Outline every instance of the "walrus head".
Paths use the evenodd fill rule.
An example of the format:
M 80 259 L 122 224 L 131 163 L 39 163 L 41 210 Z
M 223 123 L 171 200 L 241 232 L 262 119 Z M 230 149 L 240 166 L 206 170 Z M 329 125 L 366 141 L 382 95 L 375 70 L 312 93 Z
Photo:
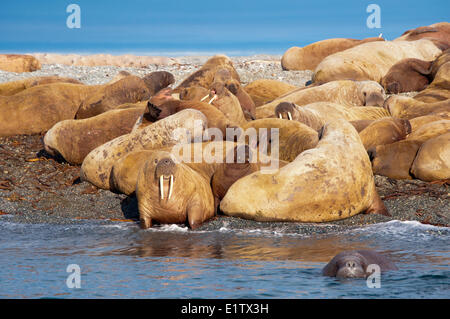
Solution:
M 362 102 L 362 106 L 382 106 L 384 102 L 385 98 L 385 93 L 384 89 L 381 85 L 376 82 L 372 81 L 359 81 L 358 84 L 358 94 L 359 98 Z
M 336 268 L 337 266 L 336 277 L 339 278 L 365 278 L 366 276 L 367 261 L 362 255 L 358 253 L 354 253 L 354 254 L 342 256 L 336 259 Z
M 197 86 L 190 86 L 192 87 L 182 88 L 180 91 L 180 100 L 185 100 L 202 101 L 206 100 L 209 96 L 209 90 L 203 87 Z
M 166 71 L 157 71 L 149 74 L 143 77 L 143 82 L 144 80 L 145 84 L 149 90 L 151 95 L 153 95 L 172 84 L 176 81 L 175 80 L 174 76 L 170 73 Z
M 160 195 L 160 201 L 165 199 L 170 200 L 173 192 L 173 188 L 177 167 L 174 161 L 169 157 L 165 157 L 159 160 L 155 159 L 155 165 L 156 163 L 154 180 L 158 182 Z M 168 187 L 166 187 L 166 182 L 168 183 Z
M 288 102 L 282 102 L 276 106 L 275 111 L 275 116 L 281 119 L 296 120 L 298 117 L 298 112 L 294 103 Z

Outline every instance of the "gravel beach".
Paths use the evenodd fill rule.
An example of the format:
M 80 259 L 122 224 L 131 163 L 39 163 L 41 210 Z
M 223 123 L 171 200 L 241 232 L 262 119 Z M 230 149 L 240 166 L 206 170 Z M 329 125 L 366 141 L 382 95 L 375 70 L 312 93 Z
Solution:
M 81 182 L 79 178 L 80 168 L 52 158 L 43 150 L 42 134 L 0 138 L 0 215 L 9 215 L 13 221 L 27 223 L 76 223 L 83 219 L 97 219 L 130 222 L 137 222 L 138 212 L 135 198 L 98 189 L 86 182 Z M 283 228 L 295 233 L 320 233 L 339 230 L 392 220 L 414 220 L 427 224 L 450 227 L 450 189 L 447 183 L 428 183 L 416 180 L 394 180 L 376 175 L 376 187 L 392 217 L 359 214 L 344 220 L 323 224 L 277 223 L 261 223 L 234 218 L 220 216 L 202 226 L 200 230 L 212 230 L 224 227 L 235 229 L 248 228 L 258 228 L 272 230 Z M 143 76 L 154 71 L 169 71 L 176 77 L 176 86 L 188 75 L 201 66 L 209 57 L 178 57 L 174 65 L 151 65 L 147 68 L 122 68 L 106 66 L 96 67 L 56 65 L 44 64 L 40 71 L 20 74 L 0 71 L 0 83 L 29 77 L 53 75 L 75 78 L 86 84 L 101 84 L 110 81 L 119 71 L 124 70 L 139 76 Z M 280 61 L 281 56 L 260 55 L 245 57 L 233 57 L 232 59 L 244 85 L 254 80 L 265 78 L 280 80 L 298 86 L 302 86 L 311 79 L 312 71 L 282 71 Z

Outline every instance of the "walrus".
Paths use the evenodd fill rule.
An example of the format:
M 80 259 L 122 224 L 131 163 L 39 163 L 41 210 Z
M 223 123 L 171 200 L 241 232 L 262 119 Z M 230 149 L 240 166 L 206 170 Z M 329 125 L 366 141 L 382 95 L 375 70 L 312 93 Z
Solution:
M 299 122 L 272 118 L 267 118 L 249 122 L 241 128 L 246 132 L 250 133 L 252 129 L 257 133 L 257 145 L 265 147 L 267 144 L 267 155 L 276 156 L 276 155 L 272 153 L 273 147 L 277 147 L 274 138 L 271 133 L 273 128 L 278 130 L 278 159 L 289 162 L 293 161 L 298 155 L 304 151 L 315 147 L 319 141 L 318 132 L 311 128 Z M 256 147 L 251 139 L 248 141 L 243 141 L 247 136 L 241 135 L 239 140 L 245 143 L 248 142 L 252 147 Z
M 450 130 L 448 133 L 437 136 L 426 141 L 420 148 L 411 167 L 411 173 L 417 178 L 421 180 L 430 182 L 440 180 L 450 179 Z
M 428 39 L 432 41 L 437 44 L 442 44 L 450 47 L 450 23 L 446 22 L 441 22 L 426 26 L 420 27 L 413 29 L 405 31 L 402 35 L 393 41 L 415 41 L 421 39 Z
M 47 153 L 53 156 L 62 156 L 67 163 L 76 164 L 81 164 L 86 156 L 94 149 L 103 144 L 119 136 L 130 133 L 137 120 L 143 113 L 145 109 L 145 103 L 135 104 L 133 108 L 120 109 L 108 111 L 99 115 L 85 119 L 79 120 L 65 120 L 57 123 L 44 135 L 44 147 Z
M 182 110 L 189 109 L 195 109 L 202 112 L 206 117 L 208 121 L 208 127 L 214 128 L 218 128 L 222 133 L 225 138 L 226 134 L 226 129 L 232 127 L 236 126 L 237 124 L 227 118 L 226 115 L 214 106 L 205 102 L 189 101 L 174 100 L 170 100 L 157 106 L 149 102 L 147 105 L 148 113 L 145 118 L 153 122 L 154 122 L 176 113 Z
M 389 116 L 388 111 L 380 107 L 356 107 L 350 108 L 331 102 L 317 102 L 305 105 L 301 107 L 289 102 L 281 102 L 275 109 L 275 116 L 279 118 L 297 121 L 306 125 L 318 131 L 328 122 L 337 119 L 344 119 L 349 121 L 366 120 L 374 120 Z
M 321 138 L 316 147 L 302 152 L 290 163 L 273 173 L 263 172 L 256 172 L 240 179 L 231 186 L 220 204 L 221 211 L 226 215 L 259 221 L 324 222 L 346 218 L 362 212 L 388 214 L 386 209 L 377 193 L 368 155 L 362 144 L 358 134 L 352 125 L 348 121 L 341 119 L 326 124 L 323 128 Z
M 150 99 L 150 92 L 145 82 L 140 78 L 136 76 L 128 76 L 120 80 L 111 84 L 102 87 L 83 101 L 80 106 L 76 114 L 76 119 L 82 119 L 89 118 L 110 110 L 120 105 L 128 102 L 135 103 Z
M 370 119 L 368 120 L 357 120 L 349 121 L 355 128 L 357 131 L 359 133 L 368 126 L 376 120 Z
M 188 223 L 191 229 L 197 228 L 205 221 L 213 217 L 215 213 L 214 200 L 209 181 L 206 177 L 180 162 L 171 154 L 167 152 L 159 151 L 149 158 L 139 173 L 136 188 L 136 198 L 137 196 L 141 228 L 146 229 L 153 226 L 155 223 L 166 224 L 168 223 L 173 224 Z
M 385 89 L 387 93 L 396 94 L 404 92 L 421 91 L 429 85 L 432 61 L 425 61 L 411 58 L 401 60 L 392 66 L 387 73 L 381 80 L 381 84 Z
M 48 84 L 53 83 L 64 83 L 83 84 L 83 83 L 75 79 L 63 77 L 55 76 L 44 76 L 42 77 L 35 77 L 14 81 L 2 83 L 0 85 L 0 96 L 10 96 L 32 87 L 40 85 Z
M 175 83 L 175 77 L 170 72 L 164 71 L 154 71 L 156 72 L 152 72 L 149 74 L 145 75 L 142 79 L 149 90 L 150 95 L 152 96 L 163 89 L 174 83 Z
M 34 57 L 30 55 L 10 54 L 0 54 L 0 70 L 19 73 L 26 72 L 31 72 L 36 71 L 41 69 L 41 63 Z
M 174 89 L 174 93 L 180 93 L 181 89 L 193 86 L 199 86 L 204 88 L 209 89 L 214 80 L 215 75 L 218 70 L 222 69 L 226 69 L 230 71 L 232 78 L 240 82 L 239 76 L 233 65 L 232 61 L 227 56 L 223 55 L 215 55 L 206 61 L 204 65 L 200 69 L 193 73 L 184 80 Z
M 408 58 L 415 58 L 420 60 L 431 61 L 435 59 L 442 51 L 433 42 L 424 39 L 416 41 L 385 41 L 364 43 L 349 49 L 331 55 L 327 57 L 314 69 L 313 83 L 324 83 L 337 80 L 370 80 L 378 82 L 385 76 L 393 65 L 401 60 Z
M 247 121 L 244 115 L 244 112 L 238 99 L 238 98 L 227 89 L 224 83 L 216 82 L 211 85 L 208 103 L 214 106 L 223 113 L 232 122 L 239 126 L 245 125 Z
M 331 260 L 322 270 L 322 275 L 325 276 L 341 278 L 367 278 L 371 273 L 368 269 L 368 265 L 377 265 L 380 269 L 381 272 L 392 270 L 398 270 L 397 266 L 383 255 L 373 250 L 353 250 L 349 251 L 344 251 L 338 254 L 334 257 Z
M 244 89 L 248 94 L 254 102 L 256 107 L 263 105 L 270 102 L 279 97 L 291 91 L 298 89 L 299 87 L 280 81 L 268 79 L 260 79 L 252 82 L 245 86 Z
M 184 88 L 180 90 L 179 95 L 180 100 L 195 101 L 202 101 L 208 102 L 207 98 L 209 97 L 210 90 L 206 88 L 198 86 L 192 86 L 190 87 Z
M 156 149 L 181 143 L 189 142 L 194 139 L 202 139 L 204 130 L 207 124 L 207 119 L 200 111 L 190 109 L 179 112 L 164 119 L 158 121 L 141 129 L 137 129 L 128 134 L 120 136 L 92 150 L 85 158 L 81 167 L 80 178 L 87 181 L 100 188 L 109 190 L 111 186 L 110 182 L 111 170 L 115 162 L 122 157 L 135 150 L 152 149 Z
M 383 87 L 378 83 L 371 81 L 334 81 L 321 85 L 297 89 L 277 98 L 271 102 L 256 108 L 256 119 L 269 117 L 273 117 L 276 106 L 282 102 L 291 102 L 301 106 L 316 102 L 331 102 L 350 107 L 357 106 L 383 106 L 385 95 Z
M 314 70 L 321 61 L 326 57 L 330 55 L 353 47 L 365 43 L 375 41 L 384 41 L 384 39 L 380 37 L 373 37 L 361 40 L 344 38 L 338 38 L 328 39 L 312 43 L 304 47 L 290 47 L 283 55 L 281 60 L 282 70 Z
M 450 49 L 448 49 L 444 51 L 432 62 L 430 74 L 431 78 L 434 79 L 437 73 L 442 66 L 447 63 L 450 62 Z
M 392 118 L 383 118 L 373 122 L 359 133 L 362 142 L 366 150 L 380 145 L 393 143 L 397 141 L 405 139 L 407 135 L 411 133 L 411 125 L 408 120 Z
M 429 86 L 418 94 L 414 96 L 414 99 L 422 102 L 431 103 L 450 99 L 450 62 L 447 62 L 440 67 L 435 75 L 433 80 Z
M 385 176 L 394 179 L 413 179 L 409 172 L 418 150 L 423 143 L 419 141 L 406 139 L 389 144 L 381 145 L 368 149 L 368 153 L 372 163 L 372 169 L 374 174 Z
M 407 138 L 409 140 L 414 140 L 419 141 L 423 143 L 428 140 L 439 135 L 445 134 L 450 131 L 450 120 L 444 119 L 443 120 L 435 121 L 421 126 L 417 129 L 409 134 Z
M 431 114 L 418 117 L 409 120 L 411 127 L 411 131 L 415 131 L 420 127 L 423 125 L 433 122 L 445 119 L 450 120 L 450 112 L 441 112 L 439 113 Z
M 408 97 L 404 96 L 390 96 L 385 102 L 383 107 L 388 110 L 388 111 L 392 117 L 401 118 L 410 120 L 418 117 L 440 113 L 450 113 L 450 100 L 446 100 L 429 103 L 420 101 L 413 98 Z

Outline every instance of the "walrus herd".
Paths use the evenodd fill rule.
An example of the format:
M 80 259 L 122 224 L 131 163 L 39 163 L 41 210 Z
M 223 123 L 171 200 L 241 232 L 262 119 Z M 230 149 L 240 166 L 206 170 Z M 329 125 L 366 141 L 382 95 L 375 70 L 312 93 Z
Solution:
M 58 77 L 40 77 L 0 84 L 0 136 L 45 133 L 43 144 L 47 153 L 81 167 L 80 178 L 100 188 L 137 197 L 141 228 L 163 223 L 185 223 L 194 229 L 219 213 L 259 221 L 325 222 L 343 219 L 363 212 L 390 215 L 376 191 L 374 173 L 400 179 L 445 180 L 450 178 L 450 23 L 440 23 L 408 31 L 394 42 L 372 37 L 364 40 L 331 39 L 287 50 L 280 63 L 284 70 L 313 70 L 312 84 L 301 88 L 278 80 L 261 79 L 244 85 L 230 58 L 221 54 L 211 57 L 204 65 L 173 88 L 174 75 L 163 71 L 153 72 L 142 78 L 123 72 L 111 82 L 101 85 L 86 85 L 73 79 Z M 367 251 L 338 256 L 323 272 L 329 276 L 344 276 L 350 272 L 365 273 L 365 265 L 377 256 Z M 411 91 L 420 91 L 415 96 L 387 95 Z

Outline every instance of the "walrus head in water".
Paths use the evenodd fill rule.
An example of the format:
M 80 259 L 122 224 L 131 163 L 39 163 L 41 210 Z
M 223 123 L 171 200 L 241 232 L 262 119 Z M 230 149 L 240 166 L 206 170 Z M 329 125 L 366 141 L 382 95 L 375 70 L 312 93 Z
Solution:
M 357 83 L 358 87 L 358 94 L 359 98 L 362 102 L 362 106 L 383 106 L 385 98 L 385 92 L 382 86 L 376 82 L 372 81 L 359 81 L 355 83 Z
M 159 151 L 152 155 L 148 160 L 139 173 L 136 188 L 136 193 L 141 224 L 141 228 L 145 229 L 151 227 L 154 223 L 167 224 L 177 224 L 188 223 L 191 228 L 195 228 L 199 226 L 206 220 L 213 217 L 215 212 L 214 207 L 214 201 L 209 181 L 208 179 L 179 161 L 175 156 L 167 152 Z

